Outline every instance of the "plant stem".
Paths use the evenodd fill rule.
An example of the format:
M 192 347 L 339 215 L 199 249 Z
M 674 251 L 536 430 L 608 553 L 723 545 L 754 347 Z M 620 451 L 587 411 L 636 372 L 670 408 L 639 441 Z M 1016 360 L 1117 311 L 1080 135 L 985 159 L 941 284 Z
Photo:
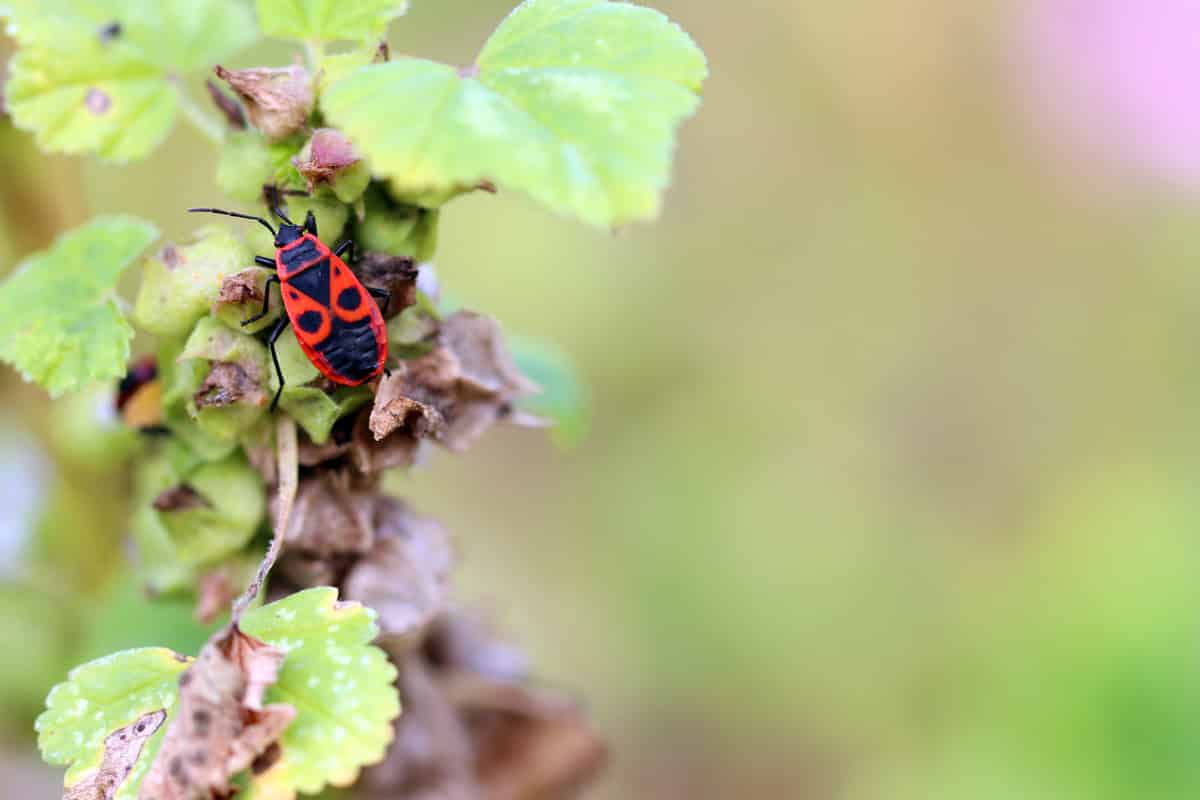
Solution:
M 314 73 L 321 63 L 324 56 L 324 43 L 318 40 L 307 40 L 305 44 L 306 53 L 310 71 Z
M 180 108 L 185 118 L 192 126 L 196 130 L 212 143 L 219 145 L 223 143 L 225 129 L 218 120 L 201 109 L 182 86 L 176 86 L 176 92 Z

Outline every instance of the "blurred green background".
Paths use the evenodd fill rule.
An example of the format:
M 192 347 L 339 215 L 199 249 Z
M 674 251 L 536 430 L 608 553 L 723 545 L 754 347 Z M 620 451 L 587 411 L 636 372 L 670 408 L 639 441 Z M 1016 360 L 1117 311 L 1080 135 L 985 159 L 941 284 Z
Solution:
M 1028 5 L 948 1 L 733 3 L 656 2 L 708 52 L 712 71 L 700 116 L 683 127 L 674 180 L 660 222 L 608 233 L 549 216 L 518 196 L 465 196 L 445 211 L 437 263 L 443 283 L 467 306 L 496 315 L 510 331 L 552 339 L 573 355 L 592 388 L 593 429 L 581 447 L 563 453 L 535 431 L 499 429 L 465 457 L 438 453 L 426 469 L 393 480 L 392 487 L 451 528 L 462 554 L 457 596 L 487 606 L 527 649 L 541 676 L 584 697 L 615 755 L 594 798 L 1181 798 L 1200 792 L 1200 395 L 1195 344 L 1200 336 L 1200 189 L 1119 150 L 1147 139 L 1124 136 L 1103 159 L 1038 109 L 1063 107 L 1041 81 L 1063 39 L 1027 48 Z M 179 622 L 185 612 L 146 605 L 120 571 L 123 480 L 57 448 L 65 415 L 7 370 L 0 385 L 0 687 L 0 780 L 32 797 L 55 796 L 60 772 L 39 767 L 29 725 L 47 688 L 79 660 L 138 643 L 193 648 L 204 633 Z M 219 203 L 210 148 L 185 128 L 148 162 L 122 169 L 35 155 L 25 135 L 3 129 L 0 252 L 6 266 L 97 211 L 147 215 L 172 236 L 191 230 L 185 207 Z M 466 64 L 509 2 L 421 1 L 393 29 L 393 50 Z M 1164 118 L 1197 105 L 1194 93 L 1161 102 Z M 290 52 L 274 46 L 239 63 L 287 62 Z M 1124 55 L 1153 55 L 1154 37 L 1138 39 Z M 1076 21 L 1086 29 L 1089 3 L 1074 3 Z

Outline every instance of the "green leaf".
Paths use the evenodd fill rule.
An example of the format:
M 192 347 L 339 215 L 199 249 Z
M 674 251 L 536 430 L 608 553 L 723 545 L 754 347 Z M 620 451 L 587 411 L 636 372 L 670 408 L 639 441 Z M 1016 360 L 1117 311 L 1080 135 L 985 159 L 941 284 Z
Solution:
M 272 143 L 255 131 L 247 131 L 230 135 L 221 149 L 217 170 L 217 184 L 230 198 L 245 203 L 255 203 L 261 201 L 264 185 L 274 185 L 286 190 L 304 189 L 305 183 L 291 162 L 291 158 L 299 152 L 305 141 L 302 136 L 295 136 Z
M 132 722 L 142 715 L 163 708 L 169 717 L 176 703 L 178 679 L 189 660 L 165 648 L 144 648 L 119 652 L 87 663 L 72 670 L 67 681 L 54 687 L 47 698 L 47 708 L 37 719 L 38 744 L 44 759 L 51 764 L 68 766 L 64 782 L 67 788 L 75 784 L 100 765 L 104 750 L 104 739 L 111 732 Z M 132 771 L 117 794 L 117 798 L 135 798 L 137 785 L 157 751 L 168 723 L 164 723 L 148 741 Z
M 234 390 L 243 394 L 235 400 L 210 404 L 201 402 L 204 396 L 195 391 L 185 398 L 185 408 L 202 431 L 220 440 L 235 442 L 264 416 L 267 410 L 268 397 L 265 393 L 265 385 L 268 372 L 268 351 L 265 345 L 252 336 L 227 326 L 214 317 L 204 317 L 196 326 L 178 357 L 180 361 L 201 360 L 208 366 L 201 371 L 206 378 L 217 364 L 233 365 L 241 377 L 231 387 L 226 380 L 225 391 Z
M 368 386 L 339 387 L 328 393 L 318 386 L 306 385 L 319 377 L 320 373 L 304 353 L 294 335 L 286 334 L 277 341 L 276 350 L 285 381 L 284 389 L 280 397 L 279 407 L 290 415 L 305 431 L 313 442 L 319 444 L 325 442 L 337 420 L 369 402 L 373 396 Z M 278 388 L 277 377 L 272 369 L 269 375 L 268 384 L 272 396 Z
M 590 405 L 586 386 L 569 356 L 551 342 L 525 337 L 509 337 L 509 344 L 514 361 L 521 372 L 541 388 L 541 392 L 518 399 L 517 406 L 527 412 L 551 420 L 555 425 L 551 435 L 562 446 L 567 447 L 577 445 L 586 434 L 590 423 Z
M 159 234 L 151 224 L 131 217 L 102 216 L 60 237 L 50 249 L 29 257 L 0 288 L 0 357 L 55 396 L 93 381 L 123 377 L 129 355 L 129 340 L 133 334 L 112 293 L 119 275 Z
M 203 317 L 207 315 L 219 296 L 224 278 L 253 265 L 253 257 L 246 245 L 225 226 L 212 225 L 199 229 L 190 243 L 183 245 L 170 244 L 145 261 L 134 313 L 134 322 L 151 333 L 174 336 L 185 334 Z
M 484 47 L 475 65 L 463 70 L 417 58 L 366 66 L 329 88 L 321 100 L 327 118 L 346 133 L 379 173 L 389 178 L 398 198 L 420 205 L 435 205 L 488 179 L 502 188 L 523 191 L 550 208 L 604 226 L 655 217 L 668 179 L 676 126 L 695 111 L 707 67 L 703 54 L 680 28 L 657 11 L 605 0 L 527 0 L 503 22 Z
M 350 3 L 339 0 L 255 0 L 261 28 L 267 36 L 307 41 L 361 40 L 381 37 L 392 20 L 404 14 L 408 6 L 407 0 L 356 0 Z
M 378 633 L 374 611 L 357 603 L 337 602 L 337 589 L 322 587 L 303 591 L 245 614 L 240 626 L 248 634 L 287 651 L 277 682 L 267 690 L 265 701 L 291 704 L 298 714 L 282 736 L 280 759 L 267 771 L 253 780 L 278 789 L 293 788 L 305 793 L 317 793 L 327 784 L 343 787 L 354 782 L 362 766 L 381 760 L 393 736 L 392 722 L 400 711 L 395 670 L 382 650 L 369 644 Z M 251 797 L 257 796 L 252 783 Z
M 124 424 L 114 409 L 114 386 L 106 383 L 97 383 L 84 390 L 70 393 L 50 404 L 49 408 L 47 432 L 55 449 L 55 456 L 72 465 L 80 466 L 97 472 L 118 469 L 122 463 L 139 450 L 142 438 L 138 431 Z
M 411 257 L 419 262 L 431 260 L 436 248 L 439 214 L 438 210 L 409 205 L 399 205 L 381 200 L 382 191 L 371 189 L 366 196 L 366 212 L 364 218 L 356 225 L 355 234 L 357 245 L 364 252 L 378 252 Z
M 239 624 L 244 632 L 285 651 L 286 655 L 276 682 L 266 691 L 265 703 L 288 703 L 297 713 L 280 740 L 280 758 L 265 772 L 250 776 L 249 797 L 288 797 L 297 791 L 314 794 L 327 785 L 344 786 L 354 782 L 363 766 L 381 760 L 394 735 L 392 723 L 400 712 L 395 670 L 382 650 L 370 644 L 378 632 L 373 611 L 356 603 L 337 601 L 337 589 L 325 587 L 303 591 L 246 613 Z M 67 765 L 66 786 L 73 786 L 101 763 L 105 736 L 148 712 L 165 708 L 169 717 L 148 742 L 117 797 L 132 800 L 147 769 L 158 750 L 178 698 L 178 679 L 190 660 L 162 647 L 124 651 L 80 666 L 71 672 L 68 681 L 55 687 L 47 698 L 47 709 L 36 722 L 42 756 L 51 764 Z
M 46 151 L 72 153 L 95 152 L 105 159 L 122 162 L 144 157 L 164 139 L 174 122 L 178 92 L 168 76 L 203 68 L 245 47 L 256 38 L 253 20 L 244 5 L 224 0 L 17 0 L 12 5 L 10 29 L 21 46 L 11 65 L 11 77 L 6 87 L 7 106 L 17 126 L 34 132 L 38 145 Z M 120 25 L 119 33 L 107 37 L 100 32 L 114 22 Z
M 199 359 L 186 359 L 178 361 L 186 342 L 182 339 L 163 338 L 157 355 L 158 373 L 162 389 L 161 402 L 164 424 L 198 461 L 221 459 L 233 452 L 237 445 L 236 440 L 218 437 L 200 428 L 192 414 L 194 407 L 194 395 L 199 389 L 210 368 L 208 363 Z
M 372 43 L 366 46 L 342 53 L 330 54 L 322 54 L 316 71 L 317 75 L 317 84 L 316 88 L 318 96 L 329 86 L 339 81 L 358 69 L 374 61 L 378 53 L 378 43 Z
M 203 463 L 190 472 L 178 474 L 175 486 L 187 486 L 196 496 L 195 506 L 155 512 L 167 534 L 176 562 L 191 566 L 213 563 L 237 551 L 250 540 L 262 520 L 265 510 L 265 502 L 261 477 L 239 453 L 220 461 Z
M 75 154 L 94 152 L 106 159 L 120 163 L 141 159 L 157 147 L 166 137 L 174 123 L 177 101 L 176 93 L 160 76 L 160 71 L 120 45 L 106 53 L 94 36 L 70 31 L 57 35 L 56 40 L 66 48 L 35 45 L 21 48 L 11 62 L 5 98 L 15 126 L 33 133 L 38 146 L 45 152 Z M 74 55 L 64 57 L 64 48 Z

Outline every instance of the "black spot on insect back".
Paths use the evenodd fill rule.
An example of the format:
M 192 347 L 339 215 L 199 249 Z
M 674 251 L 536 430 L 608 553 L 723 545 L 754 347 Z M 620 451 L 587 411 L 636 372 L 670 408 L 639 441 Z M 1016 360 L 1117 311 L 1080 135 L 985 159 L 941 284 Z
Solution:
M 361 305 L 361 294 L 356 288 L 350 287 L 346 287 L 340 291 L 337 301 L 338 306 L 348 311 L 354 311 Z
M 320 313 L 312 310 L 304 311 L 295 321 L 295 324 L 303 331 L 307 333 L 312 334 L 320 329 L 322 322 L 322 317 Z

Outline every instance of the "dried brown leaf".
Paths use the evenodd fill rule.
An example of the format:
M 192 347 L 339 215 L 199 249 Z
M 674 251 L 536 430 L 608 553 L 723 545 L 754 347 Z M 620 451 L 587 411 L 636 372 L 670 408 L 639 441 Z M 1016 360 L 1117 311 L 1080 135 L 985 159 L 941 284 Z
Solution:
M 537 387 L 518 371 L 504 342 L 502 332 L 495 319 L 471 312 L 459 311 L 440 322 L 433 348 L 422 356 L 402 363 L 392 376 L 381 383 L 371 413 L 370 428 L 378 441 L 386 441 L 400 431 L 417 440 L 433 435 L 446 449 L 464 451 L 496 421 L 512 417 L 514 399 L 537 391 Z
M 454 354 L 458 362 L 458 380 L 467 388 L 489 396 L 515 396 L 537 392 L 539 388 L 518 370 L 504 342 L 502 330 L 494 319 L 474 312 L 460 311 L 445 319 L 441 327 L 441 336 L 445 347 Z
M 318 184 L 331 182 L 338 174 L 362 160 L 350 141 L 338 129 L 322 128 L 314 132 L 307 148 L 308 154 L 306 159 L 299 156 L 292 157 L 292 163 L 305 179 L 310 193 Z
M 557 800 L 574 796 L 596 776 L 608 760 L 607 749 L 580 713 L 571 712 L 540 715 L 513 714 L 506 712 L 495 713 L 485 732 L 476 730 L 475 738 L 476 760 L 475 767 L 477 779 L 484 787 L 487 800 Z
M 240 591 L 240 587 L 233 584 L 230 568 L 224 565 L 201 576 L 197 585 L 197 602 L 194 614 L 201 623 L 210 623 L 226 610 Z
M 105 737 L 103 754 L 100 766 L 97 771 L 66 789 L 63 796 L 63 800 L 111 800 L 136 763 L 147 740 L 156 732 L 166 719 L 166 711 L 161 709 L 143 714 L 135 721 L 111 732 Z
M 262 390 L 262 375 L 252 374 L 241 364 L 233 362 L 215 362 L 209 372 L 194 395 L 193 400 L 198 408 L 227 406 L 237 402 L 251 405 L 266 405 L 266 395 Z
M 366 252 L 354 266 L 355 272 L 364 285 L 387 290 L 390 294 L 386 316 L 390 319 L 416 303 L 417 297 L 417 283 L 419 271 L 412 258 L 376 252 Z
M 398 428 L 381 441 L 377 441 L 369 426 L 370 417 L 375 412 L 374 408 L 363 410 L 357 418 L 354 427 L 351 447 L 349 454 L 351 464 L 356 471 L 364 475 L 373 475 L 388 469 L 399 467 L 410 467 L 420 462 L 424 454 L 425 439 L 406 428 Z
M 299 441 L 299 462 L 301 466 L 312 467 L 325 464 L 339 459 L 348 452 L 352 444 L 352 439 L 355 417 L 351 415 L 338 420 L 332 429 L 329 437 L 322 444 L 315 444 L 305 432 L 301 429 Z
M 180 484 L 163 491 L 155 499 L 152 504 L 154 509 L 161 512 L 184 511 L 199 508 L 206 508 L 211 507 L 211 503 L 188 484 Z
M 415 643 L 429 625 L 445 608 L 453 557 L 450 540 L 444 528 L 436 520 L 416 514 L 404 503 L 393 498 L 377 497 L 374 509 L 375 546 L 350 569 L 343 582 L 345 596 L 377 611 L 381 631 L 394 653 L 402 642 Z
M 320 557 L 304 552 L 284 552 L 280 558 L 271 584 L 269 597 L 271 601 L 284 597 L 299 589 L 340 584 L 340 577 L 354 560 L 354 556 L 334 556 Z M 286 579 L 286 584 L 273 579 L 280 576 Z M 276 591 L 283 588 L 282 594 Z
M 178 712 L 168 728 L 158 754 L 142 784 L 139 796 L 143 800 L 207 800 L 229 796 L 233 789 L 229 778 L 249 766 L 276 741 L 296 714 L 294 708 L 283 704 L 262 705 L 263 692 L 275 681 L 285 652 L 244 634 L 233 624 L 216 633 L 181 677 Z
M 420 798 L 424 800 L 483 800 L 483 794 L 472 773 L 472 747 L 466 728 L 424 664 L 418 659 L 407 659 L 400 667 L 399 686 L 403 711 L 397 722 L 395 740 L 384 761 L 366 771 L 363 777 L 364 787 L 381 797 Z
M 280 68 L 255 68 L 239 70 L 228 70 L 218 65 L 215 69 L 217 76 L 226 81 L 241 98 L 249 121 L 268 138 L 274 140 L 281 139 L 303 128 L 313 107 L 314 100 L 311 80 L 303 66 L 296 65 Z
M 217 301 L 217 303 L 239 305 L 250 301 L 261 302 L 264 296 L 263 291 L 259 278 L 259 270 L 249 269 L 227 276 L 222 283 Z
M 595 776 L 607 760 L 607 748 L 590 727 L 583 713 L 569 696 L 557 690 L 533 687 L 521 682 L 494 679 L 477 673 L 450 670 L 439 673 L 437 679 L 440 689 L 453 705 L 470 732 L 474 756 L 474 771 L 489 800 L 551 800 L 572 796 Z
M 411 436 L 418 439 L 428 436 L 437 436 L 445 424 L 441 414 L 437 409 L 404 394 L 410 383 L 408 368 L 402 362 L 395 371 L 380 382 L 369 417 L 368 425 L 376 442 L 380 441 L 401 427 Z M 416 394 L 421 389 L 414 384 L 410 390 Z
M 214 104 L 222 114 L 230 128 L 236 130 L 244 130 L 247 126 L 245 115 L 240 105 L 233 99 L 220 90 L 216 83 L 210 79 L 206 79 L 205 88 Z
M 374 509 L 375 495 L 352 488 L 348 474 L 325 470 L 300 481 L 293 511 L 285 535 L 285 548 L 289 551 L 298 551 L 324 559 L 338 554 L 365 553 L 370 549 L 374 540 L 372 514 Z
M 494 679 L 518 682 L 529 678 L 529 664 L 524 652 L 516 645 L 499 635 L 493 621 L 480 613 L 455 608 L 438 618 L 423 645 L 430 661 L 446 672 L 470 672 Z

